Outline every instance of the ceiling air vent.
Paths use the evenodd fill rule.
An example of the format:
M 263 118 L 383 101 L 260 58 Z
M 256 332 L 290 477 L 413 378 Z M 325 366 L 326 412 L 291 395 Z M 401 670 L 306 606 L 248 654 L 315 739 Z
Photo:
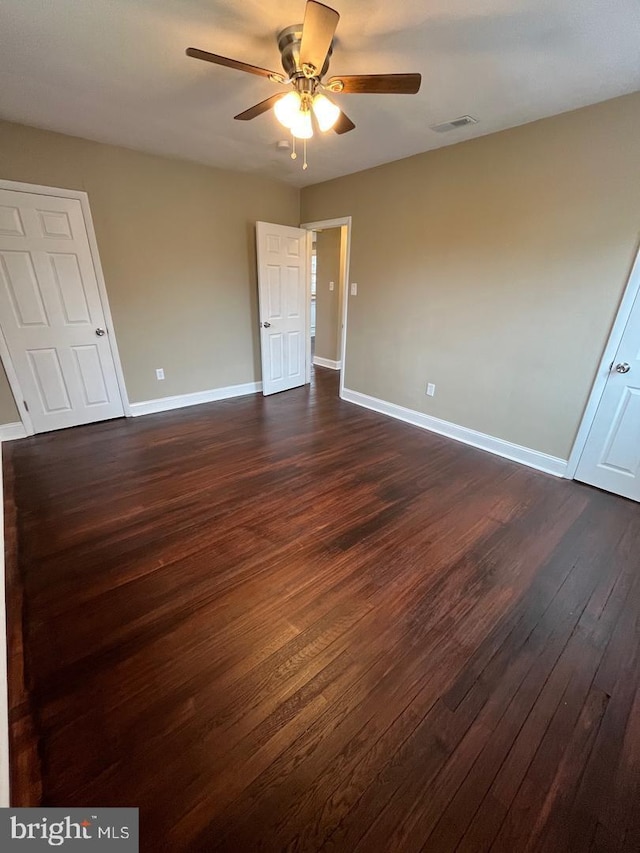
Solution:
M 473 124 L 479 123 L 477 119 L 469 115 L 465 115 L 457 118 L 450 121 L 430 126 L 430 129 L 439 133 L 444 133 Z

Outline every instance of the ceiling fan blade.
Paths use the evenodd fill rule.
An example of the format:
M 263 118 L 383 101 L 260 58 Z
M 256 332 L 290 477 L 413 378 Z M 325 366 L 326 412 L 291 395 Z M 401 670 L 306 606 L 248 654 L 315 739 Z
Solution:
M 283 97 L 283 93 L 279 93 L 268 98 L 235 116 L 234 119 L 244 121 L 250 120 L 266 112 L 273 107 L 278 100 Z
M 421 83 L 421 74 L 412 74 L 355 75 L 333 77 L 325 84 L 330 90 L 346 94 L 363 94 L 367 93 L 382 94 L 415 94 L 419 91 Z M 339 81 L 344 85 L 339 89 Z
M 252 65 L 192 47 L 186 48 L 186 55 L 190 57 L 206 61 L 223 66 L 268 78 L 273 76 L 278 77 L 283 76 L 274 72 Z
M 314 0 L 308 0 L 305 11 L 300 48 L 299 67 L 312 66 L 319 75 L 323 67 L 335 33 L 340 16 L 338 12 L 325 5 Z
M 344 112 L 341 112 L 333 128 L 334 132 L 338 134 L 343 134 L 355 129 L 355 125 L 348 117 Z

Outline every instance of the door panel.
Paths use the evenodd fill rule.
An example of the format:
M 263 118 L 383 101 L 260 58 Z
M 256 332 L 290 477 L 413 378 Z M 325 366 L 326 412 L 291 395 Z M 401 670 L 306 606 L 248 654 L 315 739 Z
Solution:
M 630 475 L 634 475 L 640 462 L 640 443 L 636 439 L 640 434 L 640 389 L 625 387 L 611 426 L 599 464 L 603 467 Z
M 18 207 L 4 204 L 0 206 L 0 235 L 13 236 L 25 236 L 24 228 Z
M 104 371 L 96 344 L 72 347 L 72 351 L 75 357 L 77 371 L 83 392 L 85 407 L 107 404 L 109 400 L 108 392 L 103 379 Z
M 67 239 L 73 239 L 72 229 L 70 221 L 66 212 L 62 211 L 56 211 L 38 210 L 38 221 L 40 228 L 40 236 Z
M 267 268 L 267 283 L 268 293 L 267 316 L 268 320 L 277 320 L 282 319 L 282 298 L 281 275 L 281 267 L 270 265 Z
M 63 319 L 66 325 L 78 323 L 91 324 L 91 319 L 81 274 L 76 256 L 67 254 L 50 254 L 49 257 L 63 312 Z
M 0 321 L 36 433 L 121 416 L 123 410 L 108 333 L 98 337 L 96 330 L 105 328 L 105 320 L 80 200 L 0 190 Z
M 56 413 L 62 411 L 70 411 L 72 407 L 57 352 L 55 348 L 32 350 L 27 351 L 27 356 L 38 392 L 42 408 L 47 413 Z
M 300 375 L 302 368 L 300 361 L 300 353 L 304 351 L 304 342 L 302 342 L 302 348 L 300 338 L 303 336 L 298 332 L 290 332 L 287 337 L 288 349 L 288 366 L 289 376 L 291 377 Z
M 575 474 L 576 479 L 635 500 L 640 501 L 640 346 L 640 295 L 635 301 L 617 353 L 611 366 L 604 391 Z
M 49 320 L 45 309 L 31 257 L 27 252 L 6 252 L 0 252 L 0 276 L 13 310 L 15 322 L 19 327 L 32 326 L 49 326 Z
M 283 344 L 284 343 L 282 334 L 278 333 L 273 333 L 268 336 L 269 354 L 269 361 L 268 365 L 269 371 L 268 377 L 270 382 L 280 382 L 284 379 L 283 368 L 284 361 Z
M 305 293 L 304 286 L 301 286 L 301 270 L 296 266 L 288 266 L 285 271 L 287 279 L 287 316 L 291 319 L 300 319 L 303 310 Z
M 260 311 L 263 391 L 265 395 L 297 387 L 305 383 L 306 315 L 306 244 L 308 232 L 303 229 L 257 222 L 258 275 Z

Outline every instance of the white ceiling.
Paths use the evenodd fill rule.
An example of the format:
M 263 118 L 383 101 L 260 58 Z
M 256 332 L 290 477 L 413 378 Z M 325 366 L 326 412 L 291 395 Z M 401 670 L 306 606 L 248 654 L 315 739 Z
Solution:
M 308 173 L 274 147 L 286 134 L 270 112 L 248 123 L 234 121 L 232 116 L 282 88 L 263 79 L 185 57 L 185 47 L 193 46 L 280 71 L 276 32 L 303 19 L 304 0 L 54 0 L 3 0 L 0 40 L 0 117 L 91 139 L 225 167 L 260 172 L 299 186 L 317 182 L 640 89 L 640 8 L 636 0 L 435 0 L 326 0 L 341 13 L 330 74 L 420 72 L 424 80 L 418 96 L 343 95 L 335 98 L 358 127 L 344 137 L 331 133 L 310 143 Z M 465 114 L 476 116 L 480 124 L 443 135 L 433 133 L 428 126 Z

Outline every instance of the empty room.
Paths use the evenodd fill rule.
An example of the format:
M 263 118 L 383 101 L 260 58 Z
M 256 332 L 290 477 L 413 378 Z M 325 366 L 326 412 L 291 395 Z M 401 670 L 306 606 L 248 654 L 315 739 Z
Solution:
M 120 851 L 275 851 L 635 853 L 640 850 L 640 15 L 636 2 L 500 0 L 393 4 L 355 0 L 242 3 L 218 0 L 5 0 L 0 15 L 0 480 L 3 534 L 0 615 L 0 849 L 14 851 L 97 844 Z

